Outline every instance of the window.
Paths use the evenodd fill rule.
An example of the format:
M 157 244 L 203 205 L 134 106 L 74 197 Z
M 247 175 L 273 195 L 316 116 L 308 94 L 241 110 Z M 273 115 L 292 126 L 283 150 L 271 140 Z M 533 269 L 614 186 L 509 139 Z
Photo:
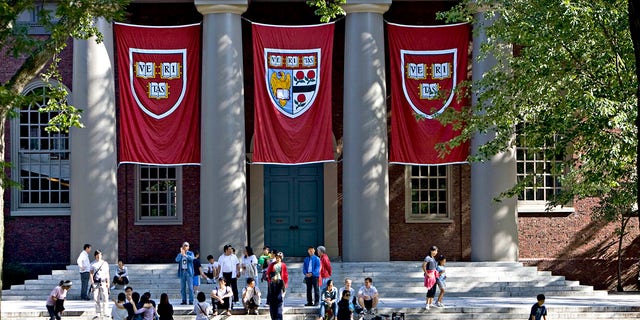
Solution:
M 39 35 L 50 34 L 41 24 L 41 15 L 46 11 L 50 17 L 51 21 L 55 23 L 60 19 L 54 15 L 57 7 L 56 3 L 36 3 L 33 7 L 22 12 L 18 16 L 16 20 L 18 25 L 23 25 L 29 28 L 28 30 L 28 34 Z
M 554 141 L 549 141 L 542 147 L 531 148 L 526 145 L 523 138 L 519 137 L 516 149 L 516 176 L 518 181 L 529 180 L 518 195 L 518 212 L 542 212 L 546 211 L 546 205 L 552 198 L 563 189 L 559 178 L 559 171 L 564 160 L 564 155 L 551 156 L 544 152 L 546 148 L 553 147 Z M 555 208 L 551 211 L 573 211 L 573 208 L 567 207 Z
M 449 166 L 407 166 L 406 173 L 407 189 L 406 196 L 405 216 L 407 222 L 442 221 L 450 222 L 449 209 Z
M 50 133 L 45 130 L 50 120 L 56 113 L 43 113 L 38 110 L 48 102 L 47 86 L 41 82 L 28 86 L 24 94 L 32 98 L 31 103 L 22 107 L 18 111 L 18 115 L 11 123 L 12 149 L 11 147 L 13 165 L 12 174 L 12 179 L 20 184 L 21 188 L 14 188 L 12 194 L 12 214 L 18 215 L 25 214 L 32 215 L 69 214 L 70 202 L 70 161 L 69 136 L 65 133 Z
M 168 167 L 158 166 L 138 165 L 138 179 L 137 183 L 138 189 L 138 201 L 136 218 L 136 222 L 140 224 L 180 224 L 182 221 L 182 199 L 181 167 Z

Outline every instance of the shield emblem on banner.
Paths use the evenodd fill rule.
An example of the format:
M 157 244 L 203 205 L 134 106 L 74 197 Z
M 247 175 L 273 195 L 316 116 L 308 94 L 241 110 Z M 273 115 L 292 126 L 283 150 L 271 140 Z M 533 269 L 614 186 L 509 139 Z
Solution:
M 295 118 L 305 113 L 313 104 L 318 92 L 320 81 L 320 72 L 321 49 L 295 50 L 271 49 L 265 48 L 264 52 L 265 64 L 265 76 L 266 86 L 273 106 L 281 113 L 290 118 Z
M 450 105 L 454 98 L 457 79 L 457 48 L 441 50 L 411 51 L 413 50 L 400 50 L 401 58 L 402 86 L 406 99 L 416 114 L 428 119 L 432 119 L 437 115 L 441 113 Z
M 139 108 L 148 115 L 156 119 L 161 119 L 166 117 L 173 113 L 180 105 L 185 95 L 186 90 L 187 68 L 187 64 L 186 49 L 160 50 L 129 48 L 129 75 L 131 92 Z

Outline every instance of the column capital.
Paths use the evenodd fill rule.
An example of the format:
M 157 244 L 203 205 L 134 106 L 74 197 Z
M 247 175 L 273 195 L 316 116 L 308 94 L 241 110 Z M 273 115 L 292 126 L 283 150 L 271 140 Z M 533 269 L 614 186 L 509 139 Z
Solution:
M 247 11 L 248 4 L 248 0 L 194 0 L 194 3 L 198 11 L 203 15 L 219 13 L 230 13 L 240 15 Z
M 388 11 L 391 4 L 391 0 L 347 0 L 346 4 L 342 5 L 342 8 L 345 10 L 346 14 L 353 13 L 376 13 L 383 14 Z

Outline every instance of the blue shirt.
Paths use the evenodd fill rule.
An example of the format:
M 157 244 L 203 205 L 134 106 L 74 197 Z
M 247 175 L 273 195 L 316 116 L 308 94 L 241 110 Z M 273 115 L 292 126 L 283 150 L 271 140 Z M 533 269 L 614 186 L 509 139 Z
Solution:
M 303 274 L 305 274 L 309 273 L 309 268 L 311 265 L 311 272 L 315 278 L 320 276 L 320 258 L 315 255 L 305 257 L 302 270 Z
M 178 277 L 181 277 L 183 272 L 186 272 L 189 276 L 193 276 L 194 274 L 194 270 L 193 261 L 195 258 L 194 253 L 190 251 L 186 251 L 186 256 L 183 256 L 180 252 L 177 256 L 175 260 L 178 264 Z

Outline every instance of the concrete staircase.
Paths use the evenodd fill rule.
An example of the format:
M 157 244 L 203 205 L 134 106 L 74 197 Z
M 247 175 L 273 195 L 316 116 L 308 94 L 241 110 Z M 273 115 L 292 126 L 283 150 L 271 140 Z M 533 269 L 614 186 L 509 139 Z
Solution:
M 568 281 L 562 276 L 555 276 L 546 271 L 539 271 L 534 267 L 523 267 L 520 263 L 502 262 L 449 262 L 447 266 L 447 297 L 534 297 L 543 291 L 546 295 L 561 296 L 599 296 L 606 295 L 606 291 L 596 291 L 590 286 L 581 285 L 576 281 Z M 382 298 L 386 297 L 403 298 L 422 298 L 427 290 L 422 286 L 423 278 L 420 262 L 399 262 L 333 263 L 333 277 L 335 286 L 341 287 L 346 276 L 353 279 L 353 286 L 356 290 L 361 286 L 365 277 L 371 277 Z M 132 288 L 141 293 L 149 290 L 157 300 L 162 292 L 168 293 L 171 300 L 181 299 L 175 264 L 129 264 L 128 268 Z M 37 280 L 27 280 L 24 285 L 13 285 L 10 290 L 3 290 L 3 300 L 44 300 L 61 279 L 71 279 L 74 283 L 67 297 L 71 300 L 79 299 L 80 281 L 77 266 L 73 265 L 64 270 L 54 270 L 51 275 L 41 275 Z M 306 288 L 302 280 L 302 264 L 297 262 L 287 264 L 289 272 L 289 280 L 288 297 L 302 298 L 306 297 Z M 202 284 L 201 291 L 209 292 L 213 288 L 213 284 Z M 111 275 L 113 275 L 116 266 L 112 266 Z M 261 288 L 266 289 L 266 284 L 260 284 Z M 239 287 L 244 286 L 239 278 Z
M 632 303 L 615 301 L 604 306 L 597 302 L 610 299 L 606 291 L 599 291 L 545 271 L 539 271 L 534 267 L 523 267 L 521 263 L 503 262 L 448 262 L 447 267 L 447 292 L 445 298 L 446 307 L 424 311 L 424 298 L 426 290 L 422 285 L 423 279 L 420 262 L 406 261 L 402 262 L 373 262 L 351 263 L 333 262 L 333 278 L 337 287 L 341 287 L 346 276 L 352 279 L 357 291 L 365 277 L 372 277 L 381 297 L 379 313 L 389 315 L 395 312 L 404 312 L 407 319 L 526 319 L 537 294 L 545 293 L 549 305 L 554 301 L 566 301 L 566 305 L 550 307 L 550 319 L 609 319 L 640 318 L 640 304 L 626 305 Z M 15 285 L 9 290 L 3 290 L 2 319 L 27 319 L 45 316 L 44 302 L 51 290 L 61 279 L 70 279 L 75 283 L 68 295 L 66 318 L 74 315 L 74 319 L 89 319 L 95 315 L 92 302 L 74 301 L 79 299 L 80 281 L 77 266 L 68 266 L 66 270 L 56 270 L 50 275 L 42 275 L 36 280 L 27 280 L 24 285 Z M 193 319 L 193 315 L 188 315 L 193 307 L 179 306 L 180 296 L 175 264 L 129 264 L 131 287 L 141 293 L 149 291 L 157 302 L 161 293 L 167 292 L 176 309 L 177 319 Z M 285 310 L 287 319 L 314 319 L 317 309 L 304 307 L 306 292 L 300 262 L 288 262 L 287 266 L 289 271 L 289 284 Z M 5 312 L 5 305 L 34 303 L 43 311 L 25 310 L 21 312 Z M 262 316 L 242 316 L 248 318 L 268 319 L 268 310 L 261 310 Z M 213 284 L 202 284 L 200 291 L 209 292 L 213 288 Z M 260 287 L 266 293 L 266 286 L 263 282 Z M 120 291 L 112 290 L 112 298 Z M 239 280 L 239 288 L 245 285 Z M 241 314 L 240 309 L 233 314 Z

